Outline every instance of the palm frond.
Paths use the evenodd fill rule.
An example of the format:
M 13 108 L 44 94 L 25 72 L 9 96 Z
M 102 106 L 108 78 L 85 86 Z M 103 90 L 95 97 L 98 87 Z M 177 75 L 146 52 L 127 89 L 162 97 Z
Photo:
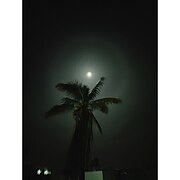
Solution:
M 79 104 L 81 103 L 77 100 L 66 97 L 65 98 L 61 98 L 63 99 L 61 100 L 63 104 L 74 105 L 74 106 Z
M 98 110 L 102 112 L 103 113 L 107 114 L 109 110 L 107 105 L 103 102 L 98 102 L 100 103 L 91 103 L 90 105 L 92 110 Z
M 84 101 L 88 100 L 89 90 L 89 88 L 85 85 L 81 87 L 81 90 L 83 98 Z
M 52 107 L 49 111 L 45 113 L 45 116 L 46 118 L 54 116 L 65 112 L 73 109 L 74 106 L 69 104 L 62 104 L 60 105 L 56 105 Z
M 99 110 L 104 113 L 107 114 L 109 109 L 108 110 L 108 105 L 111 104 L 117 104 L 121 102 L 121 100 L 117 98 L 114 98 L 110 97 L 108 98 L 104 98 L 96 100 L 90 102 L 90 107 L 91 105 L 92 110 Z
M 100 92 L 101 88 L 102 87 L 104 83 L 105 77 L 101 77 L 100 81 L 97 83 L 95 87 L 94 87 L 89 95 L 89 100 L 93 100 Z
M 74 82 L 64 83 L 60 83 L 56 85 L 56 88 L 60 91 L 64 92 L 68 95 L 76 99 L 82 99 L 81 88 L 82 85 L 76 81 Z
M 93 104 L 99 104 L 103 103 L 107 105 L 112 104 L 117 104 L 121 102 L 122 102 L 122 100 L 118 98 L 110 97 L 106 97 L 108 98 L 103 98 L 92 101 L 90 102 Z
M 98 130 L 102 135 L 102 132 L 103 134 L 102 129 L 99 123 L 93 114 L 92 112 L 91 114 L 93 121 L 95 124 Z

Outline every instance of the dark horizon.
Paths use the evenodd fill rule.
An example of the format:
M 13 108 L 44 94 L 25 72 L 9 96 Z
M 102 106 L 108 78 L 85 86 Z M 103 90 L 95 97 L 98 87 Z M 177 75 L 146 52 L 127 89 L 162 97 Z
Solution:
M 112 1 L 98 1 L 84 2 L 62 1 L 57 2 L 45 0 L 46 1 L 24 1 L 23 4 L 23 159 L 24 165 L 32 168 L 37 168 L 45 166 L 51 169 L 62 169 L 73 132 L 74 121 L 70 114 L 65 114 L 49 119 L 45 119 L 44 114 L 54 105 L 59 103 L 64 94 L 59 92 L 55 88 L 56 84 L 63 82 L 65 83 L 74 80 L 81 82 L 92 88 L 103 75 L 107 78 L 103 87 L 101 93 L 98 97 L 112 96 L 121 98 L 124 103 L 110 107 L 109 115 L 104 115 L 96 113 L 97 118 L 103 129 L 103 135 L 99 135 L 94 128 L 95 137 L 94 140 L 94 157 L 98 157 L 104 168 L 118 168 L 122 169 L 133 168 L 138 168 L 151 171 L 155 178 L 157 171 L 157 0 L 139 1 L 119 1 L 119 3 Z M 92 78 L 88 80 L 85 74 L 89 71 L 93 72 Z

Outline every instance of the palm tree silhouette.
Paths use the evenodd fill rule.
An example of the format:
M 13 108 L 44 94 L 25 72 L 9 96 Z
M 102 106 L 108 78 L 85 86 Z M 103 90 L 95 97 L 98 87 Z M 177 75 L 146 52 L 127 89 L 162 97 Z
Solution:
M 80 180 L 84 180 L 84 172 L 88 167 L 90 160 L 90 156 L 91 148 L 93 137 L 93 123 L 102 135 L 102 129 L 100 125 L 94 115 L 92 111 L 98 110 L 106 114 L 108 113 L 108 104 L 116 104 L 121 102 L 121 99 L 112 97 L 103 98 L 95 100 L 96 96 L 99 94 L 102 87 L 104 83 L 105 78 L 103 76 L 91 91 L 86 85 L 83 85 L 77 81 L 66 83 L 59 83 L 56 87 L 59 91 L 64 92 L 69 96 L 62 99 L 62 104 L 53 106 L 46 114 L 46 117 L 49 117 L 60 114 L 67 111 L 72 111 L 75 121 L 75 129 L 74 133 L 69 150 L 68 155 L 65 171 L 66 178 L 68 178 Z

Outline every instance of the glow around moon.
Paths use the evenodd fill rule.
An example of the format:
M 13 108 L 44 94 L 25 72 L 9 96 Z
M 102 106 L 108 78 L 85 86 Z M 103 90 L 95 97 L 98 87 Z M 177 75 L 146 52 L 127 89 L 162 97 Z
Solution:
M 87 72 L 86 75 L 89 79 L 90 78 L 92 77 L 92 73 L 91 72 Z

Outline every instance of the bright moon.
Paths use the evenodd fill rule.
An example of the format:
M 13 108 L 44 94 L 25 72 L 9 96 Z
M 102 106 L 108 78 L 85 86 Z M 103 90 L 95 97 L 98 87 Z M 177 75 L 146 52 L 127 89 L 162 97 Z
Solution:
M 89 78 L 91 78 L 92 74 L 91 72 L 87 72 L 86 76 Z

